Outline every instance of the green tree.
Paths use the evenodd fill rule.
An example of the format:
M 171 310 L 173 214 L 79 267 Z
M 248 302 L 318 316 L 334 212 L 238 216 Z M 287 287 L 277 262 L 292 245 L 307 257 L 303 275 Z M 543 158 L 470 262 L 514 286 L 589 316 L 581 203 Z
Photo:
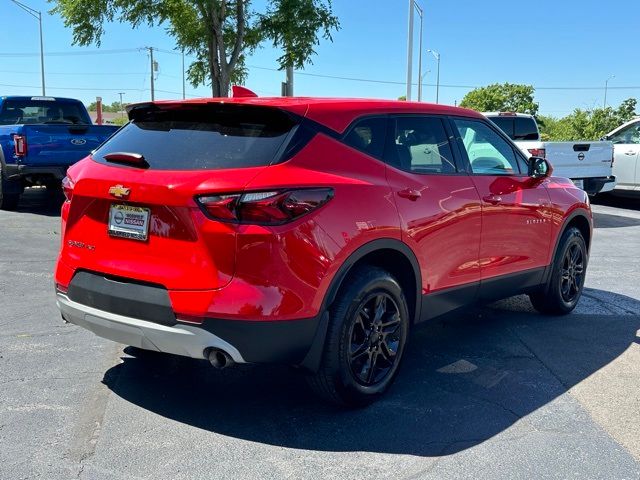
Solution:
M 540 126 L 543 139 L 558 141 L 583 140 L 598 140 L 610 131 L 635 117 L 635 113 L 637 102 L 635 98 L 629 98 L 621 103 L 617 109 L 612 107 L 588 109 L 575 109 L 571 114 L 559 119 L 551 117 L 543 117 Z
M 539 105 L 534 100 L 534 86 L 505 83 L 503 84 L 494 84 L 484 87 L 475 89 L 465 95 L 460 104 L 460 106 L 483 112 L 496 111 L 509 111 L 536 115 L 538 111 Z
M 103 103 L 102 107 L 102 111 L 105 112 L 112 113 L 116 113 L 122 111 L 121 106 L 119 101 L 114 101 L 111 105 L 105 104 Z M 95 111 L 97 110 L 97 106 L 96 102 L 92 102 L 87 106 L 87 110 L 91 111 Z M 126 103 L 124 106 L 126 107 Z
M 231 82 L 242 82 L 246 77 L 245 56 L 267 39 L 283 49 L 283 54 L 278 60 L 281 69 L 291 66 L 301 69 L 315 53 L 314 48 L 322 38 L 331 40 L 331 31 L 339 29 L 338 19 L 333 15 L 331 0 L 268 0 L 265 12 L 255 12 L 248 0 L 47 0 L 55 5 L 51 12 L 61 14 L 65 25 L 73 29 L 73 43 L 80 45 L 101 44 L 105 23 L 114 21 L 131 24 L 133 28 L 143 25 L 155 26 L 162 25 L 175 39 L 178 49 L 197 58 L 188 68 L 188 77 L 192 86 L 210 83 L 213 96 L 227 96 Z

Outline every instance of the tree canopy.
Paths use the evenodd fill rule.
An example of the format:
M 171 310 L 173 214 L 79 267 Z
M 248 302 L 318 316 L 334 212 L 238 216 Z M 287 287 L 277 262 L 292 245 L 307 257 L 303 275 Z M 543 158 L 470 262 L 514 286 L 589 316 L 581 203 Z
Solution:
M 484 87 L 475 89 L 468 93 L 461 101 L 460 106 L 482 112 L 499 111 L 510 111 L 535 115 L 537 114 L 539 106 L 534 100 L 534 86 L 505 83 L 503 84 L 494 84 Z
M 632 119 L 636 116 L 637 99 L 629 98 L 622 102 L 620 106 L 616 108 L 611 107 L 588 109 L 575 109 L 570 115 L 560 118 L 541 116 L 539 122 L 542 138 L 546 140 L 598 140 L 610 131 Z
M 333 15 L 331 0 L 268 0 L 264 13 L 252 10 L 250 0 L 157 0 L 153 1 L 125 0 L 47 0 L 55 5 L 51 12 L 61 14 L 65 26 L 73 29 L 73 43 L 80 45 L 100 44 L 104 33 L 104 23 L 112 22 L 128 23 L 134 28 L 144 25 L 153 26 L 162 25 L 175 39 L 177 48 L 197 59 L 188 67 L 188 78 L 192 86 L 210 83 L 213 96 L 227 96 L 231 82 L 243 82 L 247 73 L 245 62 L 246 54 L 253 52 L 263 41 L 271 41 L 273 45 L 282 49 L 283 54 L 278 60 L 280 68 L 292 67 L 301 68 L 310 61 L 321 39 L 332 40 L 331 33 L 340 27 L 337 17 Z

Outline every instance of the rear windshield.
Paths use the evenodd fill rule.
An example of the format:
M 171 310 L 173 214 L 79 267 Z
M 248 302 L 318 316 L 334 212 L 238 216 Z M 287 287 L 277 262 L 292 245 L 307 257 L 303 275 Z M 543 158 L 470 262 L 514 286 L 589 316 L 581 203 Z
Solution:
M 91 121 L 84 107 L 80 102 L 33 100 L 28 99 L 22 100 L 9 100 L 2 102 L 2 110 L 0 113 L 0 125 L 25 124 L 90 124 Z
M 265 166 L 273 163 L 296 124 L 292 118 L 280 110 L 261 106 L 217 105 L 182 106 L 176 109 L 150 107 L 132 113 L 133 120 L 124 127 L 93 154 L 93 159 L 98 162 L 115 165 L 104 160 L 104 155 L 117 152 L 137 153 L 143 156 L 151 169 L 170 170 L 220 169 Z
M 539 140 L 539 136 L 536 123 L 534 119 L 530 117 L 504 116 L 493 116 L 488 118 L 501 129 L 506 134 L 513 140 Z

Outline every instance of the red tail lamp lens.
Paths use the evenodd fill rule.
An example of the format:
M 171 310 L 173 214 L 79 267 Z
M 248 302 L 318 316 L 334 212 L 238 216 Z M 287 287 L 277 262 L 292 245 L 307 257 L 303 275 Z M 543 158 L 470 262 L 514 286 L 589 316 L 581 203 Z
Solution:
M 218 220 L 249 224 L 270 225 L 279 225 L 296 219 L 320 207 L 329 201 L 333 196 L 333 189 L 327 188 L 319 188 L 315 189 L 283 190 L 206 196 L 198 197 L 197 200 L 211 218 Z

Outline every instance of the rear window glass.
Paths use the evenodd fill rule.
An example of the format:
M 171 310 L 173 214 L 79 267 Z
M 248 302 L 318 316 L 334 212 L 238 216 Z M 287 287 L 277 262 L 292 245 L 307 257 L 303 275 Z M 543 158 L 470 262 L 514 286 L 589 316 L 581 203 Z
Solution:
M 96 151 L 93 155 L 94 161 L 115 165 L 106 161 L 103 155 L 119 152 L 134 153 L 143 155 L 150 169 L 173 170 L 218 169 L 266 166 L 274 162 L 296 124 L 290 116 L 279 110 L 264 107 L 231 105 L 199 106 L 195 105 L 171 109 L 150 108 L 133 112 L 133 120 Z
M 534 119 L 529 117 L 516 117 L 514 120 L 514 135 L 511 139 L 518 140 L 539 140 L 539 135 L 536 123 Z
M 90 124 L 91 121 L 83 105 L 79 102 L 49 101 L 38 101 L 26 99 L 24 100 L 6 100 L 2 105 L 2 110 L 0 113 L 0 125 L 23 124 L 39 124 L 46 123 L 69 124 Z
M 508 136 L 512 139 L 514 138 L 514 117 L 506 117 L 489 117 L 490 120 L 495 124 Z
M 537 126 L 535 120 L 530 117 L 504 116 L 489 117 L 489 119 L 501 129 L 508 136 L 513 140 L 539 140 L 539 136 Z

